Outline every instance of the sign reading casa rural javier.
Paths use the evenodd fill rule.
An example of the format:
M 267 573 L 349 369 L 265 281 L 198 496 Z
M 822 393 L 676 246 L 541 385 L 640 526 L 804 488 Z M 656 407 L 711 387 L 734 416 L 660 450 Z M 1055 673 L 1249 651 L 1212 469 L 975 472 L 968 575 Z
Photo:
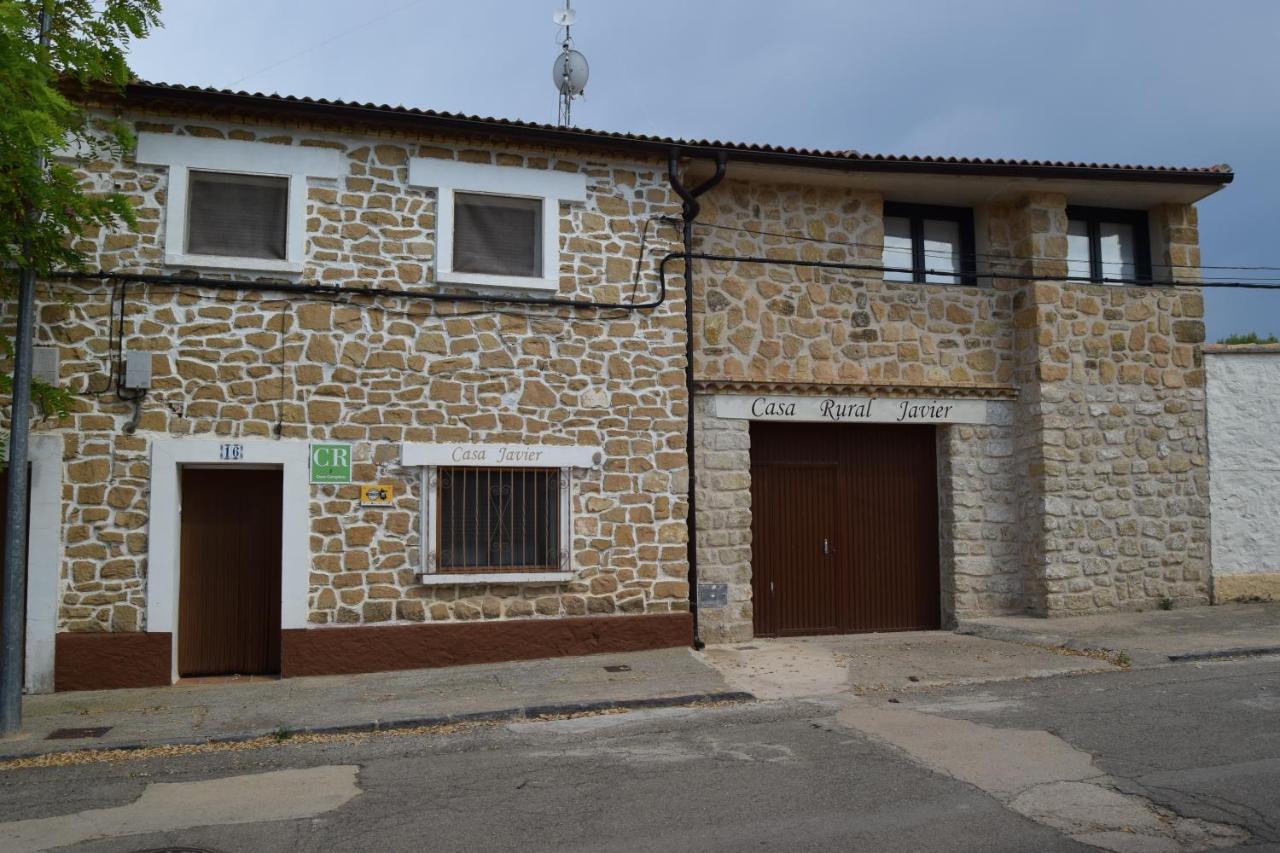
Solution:
M 714 398 L 716 415 L 721 418 L 779 421 L 850 423 L 888 423 L 911 424 L 947 423 L 983 423 L 988 421 L 987 404 L 985 400 L 876 397 L 837 397 L 770 395 L 722 395 Z

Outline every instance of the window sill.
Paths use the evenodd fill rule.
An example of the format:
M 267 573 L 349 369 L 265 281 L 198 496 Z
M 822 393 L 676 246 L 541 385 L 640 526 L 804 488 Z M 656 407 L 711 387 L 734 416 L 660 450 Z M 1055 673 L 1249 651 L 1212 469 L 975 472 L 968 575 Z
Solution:
M 416 576 L 420 585 L 464 585 L 530 583 L 560 583 L 567 582 L 575 578 L 576 574 L 572 572 L 504 572 L 488 573 L 466 572 L 464 573 L 423 573 Z
M 302 262 L 256 258 L 245 258 L 210 255 L 188 254 L 168 254 L 165 258 L 165 266 L 186 268 L 243 271 L 248 272 L 297 274 L 303 271 L 304 266 Z
M 528 291 L 555 292 L 559 290 L 559 277 L 529 277 L 450 272 L 438 276 L 437 284 L 444 285 L 476 286 L 488 288 Z

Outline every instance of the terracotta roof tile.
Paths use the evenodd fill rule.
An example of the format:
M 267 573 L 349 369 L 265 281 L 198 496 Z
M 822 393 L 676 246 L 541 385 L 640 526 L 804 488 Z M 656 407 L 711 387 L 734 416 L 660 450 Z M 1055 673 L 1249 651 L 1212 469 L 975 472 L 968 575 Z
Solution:
M 336 116 L 367 121 L 420 119 L 424 122 L 474 126 L 475 130 L 535 132 L 563 142 L 628 143 L 776 156 L 820 160 L 829 164 L 844 163 L 855 169 L 861 166 L 910 166 L 955 167 L 956 172 L 974 168 L 997 170 L 1040 170 L 1057 173 L 1077 171 L 1094 173 L 1088 176 L 1164 179 L 1187 179 L 1208 183 L 1230 183 L 1234 173 L 1228 165 L 1198 167 L 998 158 L 877 154 L 850 150 L 832 150 L 703 139 L 691 139 L 566 127 L 518 120 L 390 105 L 192 86 L 159 82 L 137 81 L 127 87 L 124 100 L 152 102 L 207 101 L 215 99 L 224 104 L 248 108 L 286 105 L 330 111 Z

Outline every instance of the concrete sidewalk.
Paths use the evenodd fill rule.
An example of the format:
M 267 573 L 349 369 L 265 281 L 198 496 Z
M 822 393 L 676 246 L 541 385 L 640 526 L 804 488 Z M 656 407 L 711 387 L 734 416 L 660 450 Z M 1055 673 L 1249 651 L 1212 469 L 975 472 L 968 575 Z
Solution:
M 507 718 L 620 707 L 647 707 L 687 704 L 692 701 L 751 697 L 733 693 L 716 670 L 703 663 L 687 648 L 359 675 L 175 685 L 161 688 L 76 692 L 25 697 L 23 730 L 18 736 L 0 740 L 0 758 L 85 749 L 244 739 L 281 732 L 364 730 L 422 725 L 466 718 Z M 109 727 L 100 737 L 46 739 L 55 730 Z
M 702 656 L 720 671 L 729 685 L 763 699 L 842 697 L 965 684 L 1045 677 L 1120 669 L 1107 660 L 1032 646 L 939 631 L 814 636 L 777 639 L 756 639 L 743 643 L 709 646 Z
M 956 629 L 958 633 L 993 639 L 1080 650 L 1100 650 L 1125 653 L 1134 666 L 1151 666 L 1176 662 L 1261 654 L 1280 654 L 1280 601 L 1182 608 L 1168 611 L 1128 612 L 1048 619 L 1025 616 L 992 617 L 962 621 Z

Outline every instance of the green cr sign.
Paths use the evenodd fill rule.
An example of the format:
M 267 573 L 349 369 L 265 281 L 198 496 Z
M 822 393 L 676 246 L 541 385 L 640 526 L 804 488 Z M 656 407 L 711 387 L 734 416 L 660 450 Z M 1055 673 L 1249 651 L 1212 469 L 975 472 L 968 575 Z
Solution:
M 350 483 L 352 478 L 351 469 L 351 444 L 311 444 L 310 449 L 310 483 Z

